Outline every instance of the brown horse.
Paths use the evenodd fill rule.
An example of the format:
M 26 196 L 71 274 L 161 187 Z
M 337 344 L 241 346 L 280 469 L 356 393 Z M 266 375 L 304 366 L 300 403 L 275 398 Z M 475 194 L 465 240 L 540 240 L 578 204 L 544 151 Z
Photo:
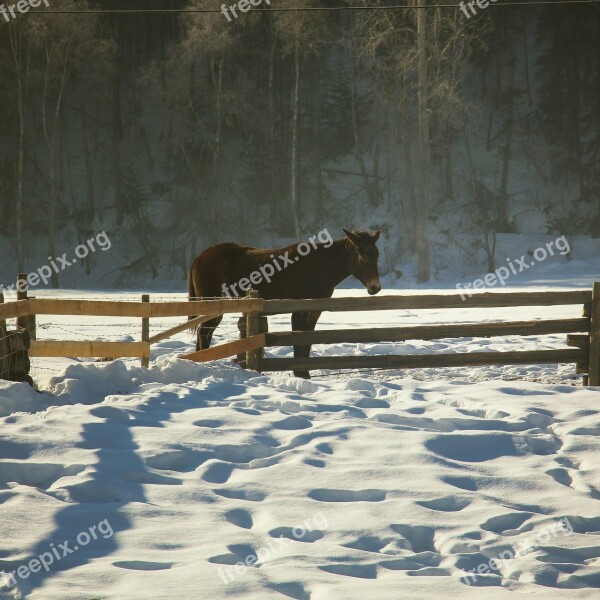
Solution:
M 311 299 L 330 298 L 336 286 L 351 275 L 360 280 L 371 296 L 382 290 L 377 266 L 379 254 L 376 244 L 381 232 L 348 231 L 344 229 L 345 238 L 335 241 L 328 234 L 328 241 L 311 238 L 312 247 L 307 241 L 275 250 L 259 249 L 231 243 L 223 243 L 207 249 L 194 260 L 189 273 L 189 299 L 243 296 L 250 287 L 257 290 L 262 299 Z M 321 311 L 302 311 L 292 313 L 292 330 L 297 331 L 314 331 Z M 209 349 L 213 332 L 222 320 L 221 316 L 198 326 L 196 350 Z M 294 357 L 305 358 L 310 355 L 310 345 L 294 346 Z M 296 376 L 310 378 L 309 371 L 293 371 Z M 245 334 L 245 323 L 241 318 L 238 324 L 241 334 Z M 261 329 L 267 331 L 266 316 L 261 321 Z

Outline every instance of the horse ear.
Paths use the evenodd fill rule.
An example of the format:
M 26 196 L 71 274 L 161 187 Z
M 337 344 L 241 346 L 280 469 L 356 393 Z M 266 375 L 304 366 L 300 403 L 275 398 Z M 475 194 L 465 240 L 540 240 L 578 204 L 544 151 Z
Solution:
M 380 236 L 381 231 L 380 233 L 379 229 L 371 234 L 371 236 L 374 242 L 377 242 Z
M 343 229 L 343 231 L 346 236 L 354 245 L 358 245 L 359 241 L 360 243 L 360 238 L 354 232 Z

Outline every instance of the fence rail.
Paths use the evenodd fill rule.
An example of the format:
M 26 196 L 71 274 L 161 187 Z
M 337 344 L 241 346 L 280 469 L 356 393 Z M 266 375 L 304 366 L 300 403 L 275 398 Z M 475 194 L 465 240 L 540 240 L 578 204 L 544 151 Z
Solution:
M 457 294 L 398 295 L 380 297 L 311 299 L 289 300 L 265 300 L 262 311 L 268 313 L 283 313 L 299 311 L 323 311 L 336 312 L 359 311 L 400 310 L 505 307 L 538 306 L 552 306 L 591 303 L 592 297 L 592 290 L 525 292 L 499 292 L 477 293 L 467 296 L 465 291 L 465 295 Z
M 457 353 L 453 354 L 395 355 L 360 356 L 332 356 L 305 358 L 265 358 L 260 361 L 260 371 L 278 371 L 324 369 L 360 369 L 364 368 L 399 369 L 496 365 L 510 365 L 578 363 L 587 359 L 585 351 L 577 349 L 553 350 Z
M 142 342 L 115 342 L 93 341 L 70 341 L 39 340 L 31 342 L 31 346 L 29 352 L 30 357 L 38 358 L 43 357 L 89 358 L 98 357 L 114 359 L 119 358 L 145 358 L 150 356 L 150 349 L 149 344 Z
M 590 330 L 590 318 L 577 318 L 576 319 L 504 322 L 492 323 L 467 323 L 463 324 L 404 327 L 388 327 L 346 330 L 330 330 L 287 332 L 276 332 L 267 334 L 266 339 L 267 346 L 289 346 L 307 344 L 366 343 L 389 342 L 397 342 L 409 340 L 430 340 L 473 337 L 495 337 L 515 335 L 522 336 L 585 332 Z

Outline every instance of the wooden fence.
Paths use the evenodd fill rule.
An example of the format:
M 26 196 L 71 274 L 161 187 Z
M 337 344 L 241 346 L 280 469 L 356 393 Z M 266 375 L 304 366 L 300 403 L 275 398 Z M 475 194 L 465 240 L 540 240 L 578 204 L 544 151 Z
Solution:
M 251 293 L 248 298 L 162 302 L 152 302 L 146 294 L 140 302 L 126 301 L 81 300 L 27 298 L 0 305 L 0 322 L 15 317 L 33 327 L 31 317 L 38 315 L 59 315 L 139 318 L 141 322 L 140 342 L 73 341 L 39 340 L 33 330 L 29 356 L 34 357 L 102 357 L 106 358 L 137 357 L 148 366 L 151 345 L 216 316 L 231 313 L 244 313 L 246 317 L 246 338 L 182 356 L 201 363 L 245 353 L 247 367 L 261 372 L 324 369 L 388 368 L 409 369 L 413 368 L 494 365 L 575 363 L 579 373 L 585 373 L 584 384 L 600 386 L 600 283 L 595 283 L 593 290 L 477 293 L 463 299 L 460 294 L 393 295 L 378 297 L 362 297 L 309 300 L 264 300 Z M 311 310 L 336 312 L 394 310 L 412 310 L 533 306 L 548 307 L 562 305 L 583 305 L 583 315 L 574 318 L 421 326 L 276 332 L 270 333 L 260 332 L 260 314 L 288 313 Z M 396 342 L 456 338 L 556 334 L 568 334 L 566 349 L 414 355 L 327 356 L 304 358 L 264 358 L 263 353 L 265 347 L 319 344 Z M 188 317 L 192 315 L 202 315 L 151 337 L 149 333 L 149 319 L 160 317 Z
M 512 365 L 573 363 L 577 365 L 577 372 L 585 374 L 584 385 L 600 386 L 600 283 L 596 283 L 592 290 L 533 292 L 502 292 L 478 293 L 465 298 L 459 294 L 396 295 L 365 298 L 339 298 L 308 300 L 264 300 L 254 308 L 247 307 L 247 337 L 244 344 L 236 342 L 200 351 L 183 357 L 197 361 L 208 361 L 246 351 L 246 367 L 262 372 L 325 369 L 393 368 L 400 369 L 493 365 Z M 582 316 L 565 319 L 541 319 L 533 321 L 516 321 L 397 327 L 261 333 L 258 322 L 260 313 L 289 313 L 299 311 L 345 312 L 350 311 L 408 310 L 507 307 L 550 307 L 562 305 L 583 305 Z M 478 337 L 545 335 L 567 333 L 565 341 L 569 348 L 553 350 L 543 350 L 412 355 L 329 356 L 301 358 L 265 358 L 262 351 L 266 347 L 296 346 L 318 344 L 404 342 L 408 340 L 427 340 Z

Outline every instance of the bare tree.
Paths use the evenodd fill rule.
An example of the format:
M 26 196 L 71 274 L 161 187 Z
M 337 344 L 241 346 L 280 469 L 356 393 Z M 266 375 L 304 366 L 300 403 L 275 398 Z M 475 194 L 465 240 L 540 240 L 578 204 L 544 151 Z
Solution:
M 27 34 L 29 24 L 24 20 L 17 20 L 8 25 L 8 34 L 11 62 L 15 79 L 16 102 L 18 125 L 17 153 L 15 173 L 16 177 L 14 211 L 15 209 L 15 219 L 17 264 L 19 272 L 24 271 L 24 261 L 25 257 L 24 242 L 23 216 L 24 212 L 23 201 L 24 166 L 25 152 L 25 121 L 26 89 L 28 77 L 30 60 L 30 46 Z
M 327 29 L 325 17 L 322 13 L 306 11 L 307 12 L 285 12 L 277 13 L 275 17 L 275 27 L 285 56 L 289 57 L 293 62 L 292 116 L 290 145 L 291 151 L 290 186 L 290 197 L 295 234 L 298 239 L 301 235 L 300 215 L 301 211 L 299 182 L 300 164 L 299 156 L 301 119 L 301 84 L 304 76 L 302 70 L 303 60 L 318 52 L 327 38 Z M 308 7 L 317 5 L 316 0 L 298 0 L 297 7 Z
M 39 98 L 43 134 L 48 153 L 48 177 L 50 196 L 50 207 L 48 225 L 48 248 L 50 256 L 56 257 L 57 214 L 59 199 L 58 162 L 59 156 L 57 149 L 60 138 L 60 126 L 67 89 L 73 66 L 73 48 L 85 43 L 93 35 L 94 17 L 85 17 L 81 19 L 73 19 L 71 15 L 65 14 L 51 19 L 33 15 L 31 27 L 33 45 L 39 52 L 42 74 L 41 92 Z M 62 5 L 63 9 L 81 8 L 81 4 L 77 3 L 73 0 L 65 0 Z M 52 272 L 52 288 L 59 288 L 58 273 Z

